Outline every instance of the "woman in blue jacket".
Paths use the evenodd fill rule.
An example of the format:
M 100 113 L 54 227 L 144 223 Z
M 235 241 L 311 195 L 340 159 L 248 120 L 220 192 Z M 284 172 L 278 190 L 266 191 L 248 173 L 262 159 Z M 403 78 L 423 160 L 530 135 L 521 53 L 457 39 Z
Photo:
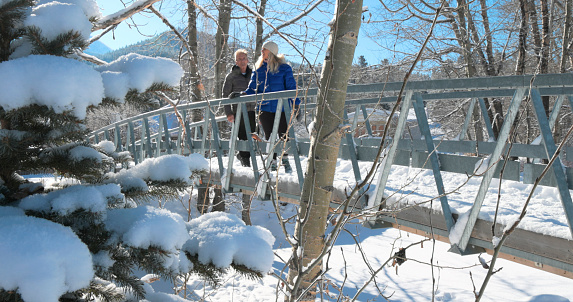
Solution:
M 284 54 L 278 54 L 278 45 L 270 41 L 263 44 L 261 55 L 255 64 L 255 70 L 252 74 L 250 82 L 245 94 L 257 94 L 275 92 L 286 90 L 296 90 L 296 83 L 291 66 L 287 64 L 285 59 Z M 264 100 L 257 104 L 257 109 L 260 113 L 259 120 L 264 131 L 266 140 L 270 138 L 276 113 L 278 100 Z M 288 126 L 286 117 L 283 110 L 281 116 L 278 131 L 279 137 L 287 139 L 288 135 L 285 136 Z M 282 163 L 287 173 L 291 173 L 292 169 L 288 160 L 287 154 L 283 155 Z M 271 169 L 276 171 L 276 152 L 273 156 L 273 162 Z

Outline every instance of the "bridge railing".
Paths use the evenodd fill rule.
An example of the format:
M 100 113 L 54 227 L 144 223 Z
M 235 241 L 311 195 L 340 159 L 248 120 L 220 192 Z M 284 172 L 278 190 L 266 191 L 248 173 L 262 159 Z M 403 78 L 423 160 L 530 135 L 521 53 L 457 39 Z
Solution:
M 573 108 L 573 74 L 546 75 L 437 80 L 408 82 L 403 88 L 403 83 L 381 83 L 347 86 L 348 99 L 340 125 L 350 125 L 350 129 L 343 137 L 339 157 L 352 161 L 355 179 L 358 183 L 362 177 L 357 161 L 373 161 L 379 148 L 386 148 L 385 159 L 381 160 L 375 194 L 362 204 L 362 208 L 378 208 L 384 204 L 384 193 L 391 166 L 397 164 L 432 169 L 447 229 L 450 233 L 454 227 L 463 235 L 452 245 L 462 253 L 466 250 L 470 236 L 491 180 L 500 175 L 500 167 L 505 164 L 503 178 L 532 183 L 545 166 L 541 164 L 526 164 L 522 172 L 520 163 L 509 159 L 514 156 L 549 160 L 558 150 L 551 134 L 559 111 L 568 99 L 569 109 Z M 200 153 L 217 158 L 219 182 L 224 190 L 245 189 L 255 191 L 254 187 L 231 182 L 232 170 L 235 150 L 249 151 L 252 159 L 254 180 L 264 186 L 257 188 L 259 195 L 265 196 L 268 173 L 260 173 L 269 169 L 272 152 L 287 146 L 295 162 L 298 192 L 281 192 L 285 197 L 298 198 L 304 179 L 300 157 L 308 155 L 309 139 L 297 138 L 293 127 L 289 128 L 289 141 L 285 145 L 277 142 L 278 115 L 269 142 L 256 142 L 249 136 L 246 142 L 237 140 L 238 127 L 233 125 L 229 139 L 224 139 L 219 127 L 227 118 L 215 116 L 216 108 L 230 104 L 239 104 L 236 121 L 247 118 L 245 103 L 273 99 L 279 99 L 278 113 L 288 99 L 298 97 L 304 100 L 300 110 L 313 112 L 318 89 L 307 89 L 248 96 L 232 99 L 222 99 L 179 105 L 175 114 L 173 108 L 163 108 L 124 120 L 92 132 L 89 139 L 95 143 L 105 139 L 114 141 L 119 151 L 131 151 L 136 164 L 146 158 L 175 153 L 179 154 Z M 487 157 L 483 164 L 489 166 L 484 174 L 467 222 L 463 225 L 456 224 L 447 200 L 441 175 L 442 171 L 473 174 L 477 163 L 482 160 Z M 470 107 L 457 140 L 436 139 L 432 134 L 425 107 L 425 103 L 470 98 Z M 573 189 L 573 170 L 562 165 L 562 160 L 573 161 L 573 148 L 569 147 L 554 163 L 550 176 L 543 184 L 557 187 L 561 203 L 573 234 L 573 205 L 569 189 Z M 512 144 L 509 149 L 510 131 L 522 102 L 528 95 L 533 105 L 542 139 L 539 144 Z M 381 147 L 381 138 L 374 136 L 371 123 L 373 109 L 382 105 L 396 103 L 399 91 L 403 91 L 399 112 L 392 122 L 391 138 Z M 511 98 L 497 140 L 493 140 L 493 131 L 486 111 L 484 98 Z M 486 130 L 490 137 L 488 141 L 470 141 L 465 138 L 474 106 L 480 106 Z M 556 96 L 556 104 L 549 117 L 545 115 L 541 96 Z M 419 137 L 405 137 L 406 128 L 412 124 L 418 127 Z M 193 110 L 203 110 L 203 121 L 194 122 L 190 120 Z M 268 155 L 263 161 L 264 167 L 258 168 L 256 158 L 259 150 Z M 291 108 L 284 105 L 285 115 L 294 121 Z M 360 124 L 366 134 L 359 137 L 354 136 Z M 408 116 L 412 106 L 415 112 L 415 122 Z

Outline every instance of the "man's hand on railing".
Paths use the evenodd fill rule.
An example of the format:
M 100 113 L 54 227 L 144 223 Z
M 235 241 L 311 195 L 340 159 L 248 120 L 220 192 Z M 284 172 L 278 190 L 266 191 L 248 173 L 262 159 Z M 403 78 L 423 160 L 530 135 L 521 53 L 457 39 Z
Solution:
M 237 92 L 231 92 L 228 96 L 229 99 L 233 99 L 234 98 L 242 96 L 240 95 L 245 95 L 245 93 L 241 91 L 242 92 L 235 91 Z

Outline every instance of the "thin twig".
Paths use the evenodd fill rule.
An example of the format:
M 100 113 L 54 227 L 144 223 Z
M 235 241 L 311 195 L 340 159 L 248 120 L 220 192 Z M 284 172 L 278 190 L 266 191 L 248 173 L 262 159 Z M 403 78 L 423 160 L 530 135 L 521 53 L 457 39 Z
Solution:
M 535 181 L 526 201 L 519 216 L 515 221 L 510 227 L 505 229 L 501 238 L 498 244 L 494 247 L 494 251 L 490 265 L 487 274 L 478 294 L 477 293 L 475 302 L 479 302 L 483 295 L 490 279 L 492 275 L 496 272 L 494 269 L 496 262 L 502 247 L 505 241 L 517 227 L 526 215 L 527 208 L 531 200 L 536 189 L 540 182 L 547 173 L 552 166 L 555 161 L 559 156 L 562 149 L 565 145 L 565 143 L 569 137 L 573 132 L 573 126 L 571 126 L 567 133 L 563 138 L 561 143 L 540 175 Z M 558 169 L 562 167 L 554 167 Z

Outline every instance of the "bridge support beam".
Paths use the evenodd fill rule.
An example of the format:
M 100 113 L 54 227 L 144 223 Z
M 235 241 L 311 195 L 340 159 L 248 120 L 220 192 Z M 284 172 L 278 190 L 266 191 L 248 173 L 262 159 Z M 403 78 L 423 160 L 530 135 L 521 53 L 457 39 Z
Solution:
M 548 158 L 552 158 L 557 150 L 552 134 L 550 125 L 546 115 L 545 114 L 545 110 L 542 103 L 541 95 L 537 89 L 531 90 L 531 95 L 536 114 L 542 135 L 543 141 L 547 154 Z M 557 156 L 553 164 L 553 170 L 557 184 L 561 202 L 568 222 L 571 233 L 573 236 L 573 202 L 569 190 L 566 177 L 559 157 Z
M 432 136 L 429 127 L 427 116 L 424 107 L 424 101 L 420 93 L 415 94 L 414 108 L 420 130 L 424 138 L 432 168 L 433 173 L 443 213 L 444 213 L 444 218 L 446 222 L 447 230 L 450 231 L 454 225 L 454 220 L 448 202 L 440 169 L 440 165 L 437 154 L 437 150 L 434 144 Z
M 409 108 L 411 107 L 413 91 L 407 90 L 403 98 L 397 125 L 390 147 L 387 153 L 382 155 L 380 159 L 382 161 L 381 166 L 381 170 L 376 187 L 376 193 L 371 208 L 376 209 L 381 205 L 384 200 L 384 193 L 386 185 L 394 159 L 395 159 L 399 141 L 402 136 L 406 124 Z M 380 148 L 384 148 L 386 147 L 381 145 Z M 391 115 L 389 119 L 393 118 Z
M 457 245 L 457 248 L 461 251 L 465 251 L 482 205 L 490 184 L 495 172 L 496 167 L 509 137 L 510 131 L 526 91 L 525 87 L 517 88 L 512 99 L 506 115 L 493 152 L 489 157 L 488 168 L 484 174 L 476 197 L 474 203 L 470 209 L 469 216 L 465 224 L 454 226 L 458 233 L 461 229 L 461 237 L 456 242 L 454 237 L 452 244 Z

